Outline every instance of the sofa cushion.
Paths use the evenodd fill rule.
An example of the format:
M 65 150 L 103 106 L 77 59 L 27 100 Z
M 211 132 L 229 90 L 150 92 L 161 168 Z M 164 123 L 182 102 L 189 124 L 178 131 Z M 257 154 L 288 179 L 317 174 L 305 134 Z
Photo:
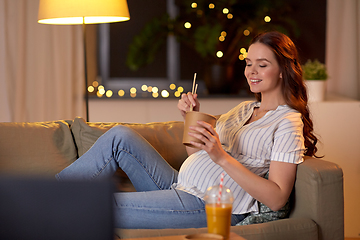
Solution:
M 186 159 L 187 155 L 184 145 L 182 143 L 183 122 L 173 121 L 157 123 L 137 124 L 139 123 L 86 123 L 84 119 L 80 118 L 76 118 L 71 128 L 78 150 L 78 155 L 80 156 L 86 152 L 104 132 L 117 125 L 124 125 L 129 127 L 136 131 L 140 134 L 162 155 L 164 159 L 168 161 L 171 166 L 178 170 L 185 159 Z
M 0 172 L 5 173 L 17 174 L 44 175 L 53 176 L 75 160 L 78 156 L 70 129 L 69 122 L 63 121 L 52 121 L 50 122 L 18 123 L 0 123 Z

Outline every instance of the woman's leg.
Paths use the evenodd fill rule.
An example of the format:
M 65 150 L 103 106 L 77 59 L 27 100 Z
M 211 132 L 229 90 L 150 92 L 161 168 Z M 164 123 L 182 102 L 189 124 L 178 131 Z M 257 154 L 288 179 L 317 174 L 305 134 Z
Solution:
M 183 191 L 175 189 L 171 189 L 167 190 L 163 190 L 143 192 L 114 193 L 114 212 L 115 228 L 136 229 L 152 229 L 175 228 L 199 228 L 207 226 L 205 207 L 204 203 L 201 199 Z M 247 214 L 239 214 L 231 216 L 231 225 L 233 226 L 244 219 Z
M 98 179 L 111 178 L 119 166 L 125 173 L 126 173 L 137 191 L 149 191 L 154 190 L 169 189 L 173 183 L 177 181 L 178 172 L 169 165 L 161 156 L 140 134 L 125 126 L 116 126 L 104 133 L 86 153 L 65 169 L 56 175 L 59 180 L 66 179 L 93 180 Z
M 137 192 L 115 193 L 114 196 L 115 202 L 114 211 L 115 227 L 118 228 L 132 229 L 136 228 L 149 229 L 178 228 L 206 227 L 206 219 L 205 206 L 202 200 L 188 193 L 175 189 L 168 190 L 163 190 L 143 192 Z

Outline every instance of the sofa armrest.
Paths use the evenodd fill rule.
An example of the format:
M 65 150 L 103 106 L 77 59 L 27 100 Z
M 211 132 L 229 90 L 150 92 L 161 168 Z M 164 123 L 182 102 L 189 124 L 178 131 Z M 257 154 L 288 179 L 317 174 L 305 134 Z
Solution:
M 307 157 L 303 163 L 298 166 L 293 203 L 292 210 L 290 214 L 290 218 L 310 218 L 318 224 L 319 228 L 319 239 L 344 239 L 344 208 L 343 185 L 343 173 L 341 168 L 336 164 L 326 161 L 313 158 Z
M 52 178 L 58 172 L 76 160 L 77 156 L 77 152 L 71 132 L 69 128 L 73 121 L 58 120 L 60 121 L 32 122 L 8 122 L 0 123 L 0 173 L 48 177 Z

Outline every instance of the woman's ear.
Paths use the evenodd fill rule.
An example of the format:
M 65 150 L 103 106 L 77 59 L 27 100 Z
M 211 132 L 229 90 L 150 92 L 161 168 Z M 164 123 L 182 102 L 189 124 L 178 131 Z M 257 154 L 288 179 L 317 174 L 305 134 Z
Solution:
M 280 73 L 280 80 L 282 77 L 282 73 Z

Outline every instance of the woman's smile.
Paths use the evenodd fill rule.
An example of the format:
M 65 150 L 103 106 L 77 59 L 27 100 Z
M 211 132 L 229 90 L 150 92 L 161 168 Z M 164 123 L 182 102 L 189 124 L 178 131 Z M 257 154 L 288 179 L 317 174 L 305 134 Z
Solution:
M 250 79 L 251 83 L 256 84 L 260 83 L 262 80 L 260 79 L 256 79 L 252 78 Z

